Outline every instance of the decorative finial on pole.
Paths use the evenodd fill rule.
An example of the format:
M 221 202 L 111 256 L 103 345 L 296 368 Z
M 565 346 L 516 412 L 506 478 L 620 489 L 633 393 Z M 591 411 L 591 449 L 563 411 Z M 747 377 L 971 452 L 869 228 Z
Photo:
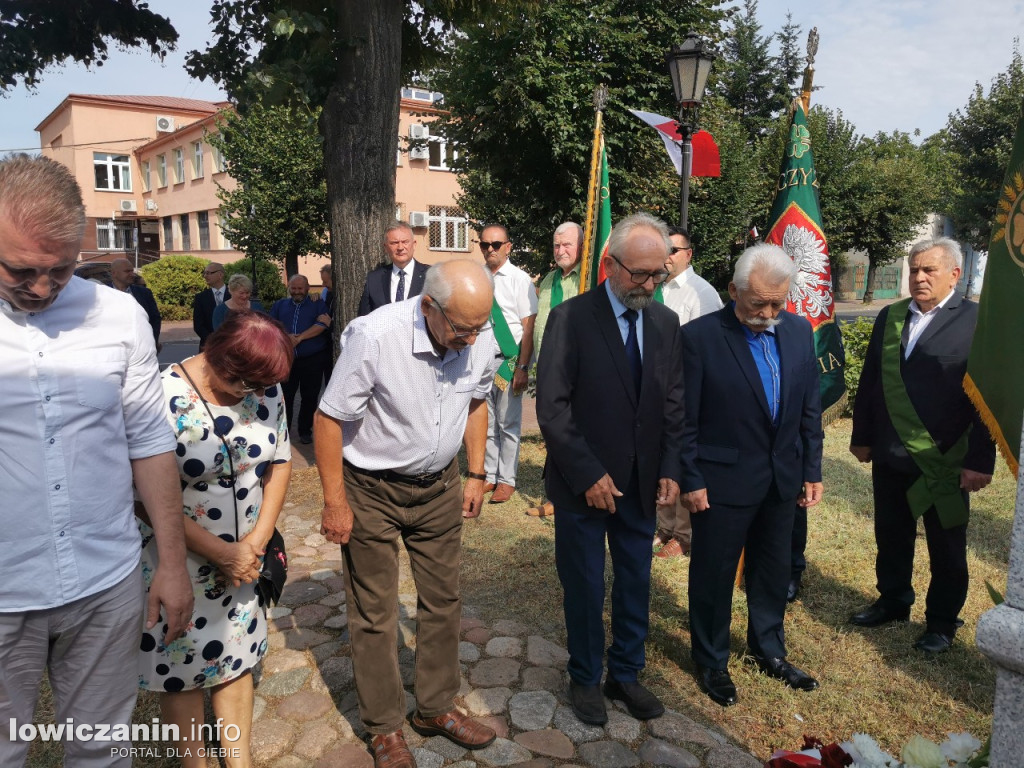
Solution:
M 809 110 L 810 98 L 813 82 L 814 70 L 813 66 L 818 49 L 819 37 L 816 26 L 809 31 L 807 45 L 807 55 L 806 64 L 801 91 L 801 99 L 805 112 Z
M 605 84 L 601 84 L 594 89 L 592 101 L 596 112 L 603 112 L 607 103 L 609 92 L 608 86 Z

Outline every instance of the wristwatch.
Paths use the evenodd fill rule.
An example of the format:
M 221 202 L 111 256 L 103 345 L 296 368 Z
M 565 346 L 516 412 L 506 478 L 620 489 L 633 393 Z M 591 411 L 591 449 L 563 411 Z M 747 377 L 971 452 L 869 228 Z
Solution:
M 525 365 L 517 365 L 516 367 L 518 370 L 527 371 L 529 370 L 529 366 Z
M 479 480 L 486 480 L 487 478 L 486 474 L 467 471 L 466 475 L 469 478 Z

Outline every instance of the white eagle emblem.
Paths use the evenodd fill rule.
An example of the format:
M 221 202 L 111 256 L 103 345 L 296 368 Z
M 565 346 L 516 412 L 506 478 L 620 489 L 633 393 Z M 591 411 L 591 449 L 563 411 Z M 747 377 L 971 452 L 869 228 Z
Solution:
M 828 319 L 832 313 L 833 298 L 829 263 L 824 244 L 813 231 L 791 224 L 786 227 L 782 240 L 782 247 L 793 260 L 798 269 L 790 290 L 789 299 L 805 317 Z

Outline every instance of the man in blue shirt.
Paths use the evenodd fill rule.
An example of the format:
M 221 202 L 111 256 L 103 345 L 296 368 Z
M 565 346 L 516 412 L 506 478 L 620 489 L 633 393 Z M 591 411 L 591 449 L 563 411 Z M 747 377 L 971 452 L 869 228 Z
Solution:
M 329 359 L 330 337 L 325 333 L 329 324 L 327 305 L 320 299 L 310 299 L 308 279 L 301 275 L 295 275 L 290 278 L 288 286 L 289 298 L 279 300 L 271 307 L 270 315 L 282 323 L 289 334 L 295 349 L 295 356 L 289 378 L 283 386 L 288 423 L 291 427 L 295 394 L 299 391 L 301 398 L 298 419 L 299 442 L 306 444 L 312 443 L 313 418 L 316 410 L 324 369 Z

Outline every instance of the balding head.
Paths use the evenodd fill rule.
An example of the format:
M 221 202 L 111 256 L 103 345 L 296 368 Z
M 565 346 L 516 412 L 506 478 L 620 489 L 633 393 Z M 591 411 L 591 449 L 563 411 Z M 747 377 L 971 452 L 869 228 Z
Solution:
M 116 258 L 111 263 L 111 275 L 113 286 L 119 290 L 123 291 L 133 284 L 135 276 L 133 265 L 127 258 Z
M 475 332 L 487 323 L 493 303 L 493 281 L 488 270 L 478 263 L 468 260 L 453 260 L 432 266 L 428 271 L 424 282 L 421 306 L 435 346 L 459 349 L 474 343 L 477 337 Z

